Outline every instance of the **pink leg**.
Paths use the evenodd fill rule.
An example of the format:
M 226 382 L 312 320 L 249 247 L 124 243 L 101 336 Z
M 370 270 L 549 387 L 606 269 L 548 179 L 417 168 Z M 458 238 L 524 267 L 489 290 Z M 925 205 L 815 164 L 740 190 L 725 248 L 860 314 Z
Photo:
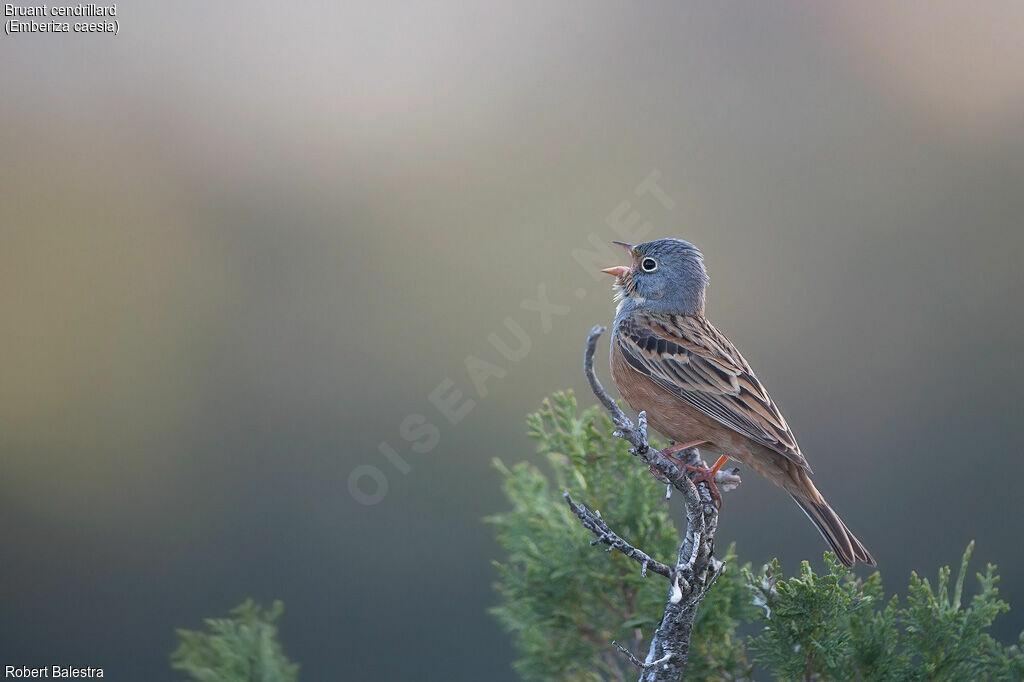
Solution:
M 707 483 L 712 499 L 720 510 L 722 506 L 722 498 L 720 493 L 714 480 L 717 473 L 729 458 L 723 454 L 711 468 L 689 465 L 685 465 L 686 470 L 698 472 L 697 476 L 693 478 L 694 483 L 703 482 Z
M 673 445 L 669 445 L 666 449 L 662 451 L 662 454 L 669 458 L 675 465 L 681 469 L 683 468 L 683 463 L 675 455 L 689 449 L 703 442 L 709 442 L 706 440 L 690 440 L 686 442 L 678 442 Z
M 694 440 L 683 443 L 676 443 L 665 448 L 660 452 L 667 457 L 682 471 L 685 467 L 684 463 L 673 455 L 676 453 L 707 442 L 703 440 Z M 653 466 L 649 467 L 652 474 L 661 482 L 668 483 Z
M 678 463 L 678 459 L 673 456 L 676 452 L 679 452 L 685 450 L 707 442 L 707 441 L 698 439 L 698 440 L 689 441 L 685 443 L 677 443 L 664 448 L 661 453 L 671 458 Z

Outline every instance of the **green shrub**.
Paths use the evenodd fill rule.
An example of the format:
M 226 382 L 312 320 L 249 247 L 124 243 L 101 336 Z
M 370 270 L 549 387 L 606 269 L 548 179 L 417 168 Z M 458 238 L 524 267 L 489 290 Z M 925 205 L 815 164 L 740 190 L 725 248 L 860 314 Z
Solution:
M 200 682 L 296 682 L 300 667 L 287 659 L 277 638 L 277 629 L 274 623 L 284 610 L 283 602 L 276 601 L 270 609 L 264 609 L 250 599 L 232 610 L 230 618 L 205 619 L 206 631 L 177 630 L 180 645 L 171 656 L 172 667 L 187 674 L 193 680 Z
M 602 515 L 619 535 L 657 559 L 672 564 L 678 545 L 677 529 L 649 471 L 627 452 L 629 445 L 611 435 L 615 427 L 597 406 L 579 412 L 572 393 L 559 393 L 544 401 L 540 411 L 527 417 L 529 433 L 550 465 L 550 476 L 527 462 L 510 468 L 495 460 L 511 510 L 488 518 L 506 555 L 497 565 L 499 604 L 490 611 L 513 636 L 520 656 L 514 665 L 525 679 L 584 681 L 636 679 L 637 673 L 610 642 L 618 641 L 642 660 L 664 607 L 667 585 L 659 575 L 642 578 L 636 563 L 617 552 L 609 553 L 591 545 L 592 534 L 582 528 L 561 497 L 564 490 Z M 825 572 L 818 576 L 805 561 L 798 576 L 783 580 L 776 560 L 755 574 L 749 566 L 739 567 L 732 547 L 725 553 L 726 571 L 701 604 L 694 630 L 686 680 L 751 680 L 755 664 L 781 680 L 1024 680 L 1024 637 L 1014 646 L 1002 646 L 985 632 L 996 617 L 1009 608 L 998 596 L 994 566 L 977 575 L 978 590 L 969 600 L 963 593 L 973 542 L 967 549 L 950 595 L 950 569 L 940 568 L 936 587 L 912 574 L 903 605 L 896 596 L 886 600 L 879 573 L 858 580 L 830 554 L 825 555 Z M 747 638 L 739 633 L 748 622 L 759 633 Z

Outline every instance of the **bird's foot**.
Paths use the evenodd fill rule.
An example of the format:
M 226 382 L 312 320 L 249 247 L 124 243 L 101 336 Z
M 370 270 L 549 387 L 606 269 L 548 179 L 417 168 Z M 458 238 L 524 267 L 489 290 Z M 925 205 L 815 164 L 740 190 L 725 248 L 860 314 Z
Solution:
M 694 483 L 705 482 L 709 488 L 709 492 L 718 509 L 722 509 L 722 498 L 715 482 L 715 476 L 728 459 L 728 457 L 722 454 L 712 467 L 689 465 L 684 465 L 685 470 L 697 472 L 697 475 L 692 478 Z
M 681 472 L 689 468 L 680 459 L 674 456 L 674 454 L 707 442 L 703 440 L 695 440 L 682 443 L 674 443 L 661 450 L 661 454 L 668 458 Z M 649 465 L 649 470 L 659 482 L 670 485 L 670 481 L 659 471 L 653 465 Z

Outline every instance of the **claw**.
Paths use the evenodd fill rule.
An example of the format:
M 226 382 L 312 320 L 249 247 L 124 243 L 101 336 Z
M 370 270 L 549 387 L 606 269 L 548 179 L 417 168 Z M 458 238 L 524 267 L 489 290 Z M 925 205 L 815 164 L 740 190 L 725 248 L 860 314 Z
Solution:
M 692 479 L 695 484 L 701 482 L 706 483 L 709 489 L 710 496 L 715 503 L 718 509 L 722 509 L 722 498 L 714 479 L 717 473 L 729 458 L 722 454 L 713 466 L 709 468 L 704 466 L 684 465 L 686 470 L 697 472 L 697 475 Z

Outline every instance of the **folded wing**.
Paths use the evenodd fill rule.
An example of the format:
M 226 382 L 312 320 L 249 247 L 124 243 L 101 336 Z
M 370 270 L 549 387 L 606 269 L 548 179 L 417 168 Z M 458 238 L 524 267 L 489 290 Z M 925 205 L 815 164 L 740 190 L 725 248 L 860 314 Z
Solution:
M 633 369 L 642 373 L 690 405 L 754 441 L 784 455 L 805 469 L 810 470 L 787 423 L 773 400 L 734 345 L 704 317 L 654 314 L 639 311 L 619 323 L 617 339 L 624 358 Z

